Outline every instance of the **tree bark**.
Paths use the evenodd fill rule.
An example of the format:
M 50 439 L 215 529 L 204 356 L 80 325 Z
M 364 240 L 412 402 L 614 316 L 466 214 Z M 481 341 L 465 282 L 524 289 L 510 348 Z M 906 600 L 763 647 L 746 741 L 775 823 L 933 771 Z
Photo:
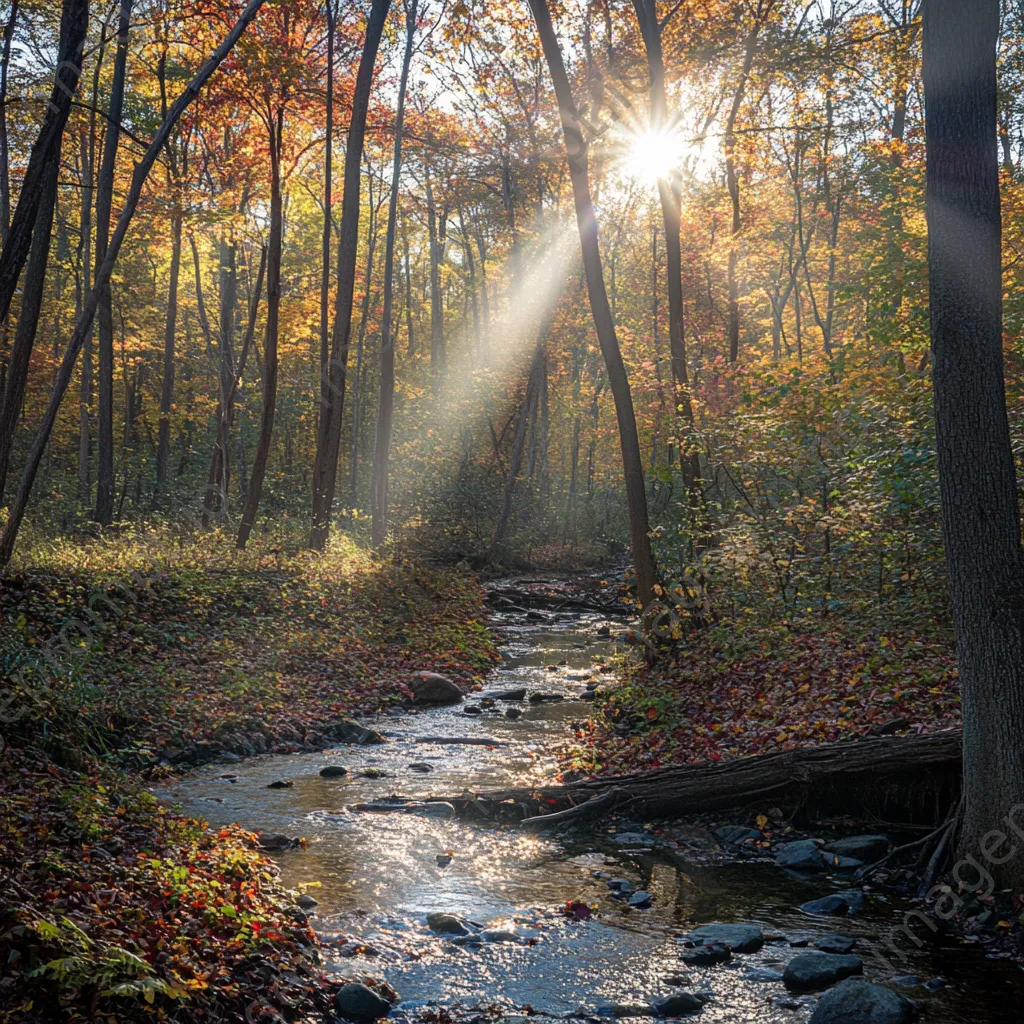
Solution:
M 98 457 L 95 520 L 102 525 L 109 525 L 113 517 L 114 485 L 113 380 L 113 316 L 109 280 L 100 291 L 98 311 Z M 107 252 L 112 210 L 113 190 L 125 85 L 129 29 L 132 0 L 121 0 L 117 38 L 117 45 L 107 122 L 103 157 L 97 183 L 96 234 L 95 246 L 97 266 L 101 265 Z
M 326 546 L 335 494 L 346 383 L 359 229 L 362 151 L 375 61 L 391 0 L 373 0 L 353 95 L 352 111 L 346 151 L 334 324 L 329 365 L 321 383 L 321 406 L 317 434 L 317 449 L 313 472 L 313 490 L 310 547 L 322 551 Z
M 379 360 L 379 386 L 371 496 L 371 540 L 374 547 L 380 547 L 386 539 L 388 530 L 388 497 L 389 461 L 393 424 L 395 375 L 394 338 L 392 332 L 392 313 L 394 282 L 394 258 L 401 166 L 405 100 L 417 19 L 418 0 L 406 0 L 406 39 L 397 99 L 394 152 L 385 244 L 383 303 Z M 409 309 L 407 292 L 407 315 L 410 340 L 412 336 L 411 313 Z M 408 290 L 408 250 L 406 246 L 406 273 Z
M 638 599 L 645 610 L 653 600 L 656 569 L 651 549 L 644 472 L 629 381 L 620 350 L 603 277 L 597 221 L 590 190 L 586 143 L 546 0 L 529 0 L 553 82 L 562 121 L 583 259 L 593 320 L 606 366 L 617 415 Z
M 324 164 L 324 182 L 320 308 L 320 367 L 321 381 L 326 377 L 329 352 L 329 306 L 331 269 L 330 265 L 332 232 L 334 113 L 334 74 L 336 19 L 335 0 L 328 0 L 326 6 L 327 28 L 327 65 Z
M 1024 568 L 1015 472 L 1004 393 L 1001 309 L 1001 220 L 996 141 L 997 112 L 996 49 L 999 27 L 999 0 L 979 0 L 967 6 L 956 0 L 926 0 L 923 11 L 923 75 L 926 109 L 926 195 L 935 422 L 945 552 L 956 639 L 963 714 L 964 807 L 958 847 L 964 855 L 986 850 L 983 837 L 1003 827 L 1006 816 L 1024 809 Z M 988 865 L 998 887 L 1024 888 L 1024 856 L 1007 856 L 999 843 L 1000 861 Z
M 3 32 L 3 47 L 0 68 L 0 244 L 6 244 L 10 225 L 10 193 L 8 139 L 6 107 L 8 88 L 8 77 L 12 44 L 20 0 L 12 0 L 8 19 Z
M 171 229 L 172 247 L 164 337 L 163 369 L 158 434 L 156 485 L 158 494 L 162 494 L 167 484 L 170 436 L 170 419 L 173 399 L 175 364 L 175 339 L 181 255 L 183 218 L 180 202 L 176 200 L 171 216 Z
M 104 260 L 98 270 L 95 283 L 86 300 L 57 373 L 48 404 L 27 461 L 0 540 L 0 566 L 7 565 L 12 554 L 35 479 L 62 401 L 71 380 L 77 358 L 95 317 L 101 288 L 108 284 L 117 258 L 140 199 L 145 182 L 152 167 L 184 111 L 227 56 L 241 35 L 263 5 L 264 0 L 251 0 L 232 29 L 175 102 L 161 124 L 144 155 L 135 168 L 129 190 Z

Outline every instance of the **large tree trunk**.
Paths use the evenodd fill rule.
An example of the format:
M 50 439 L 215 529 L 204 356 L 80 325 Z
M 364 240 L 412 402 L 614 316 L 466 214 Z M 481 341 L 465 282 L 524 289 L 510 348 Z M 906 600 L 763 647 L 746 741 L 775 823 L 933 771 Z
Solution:
M 261 497 L 272 437 L 276 405 L 278 366 L 278 336 L 281 292 L 281 274 L 283 223 L 283 203 L 281 173 L 282 137 L 284 122 L 283 110 L 280 110 L 271 130 L 270 139 L 271 161 L 271 193 L 270 226 L 267 269 L 267 316 L 263 357 L 263 399 L 259 434 L 250 477 L 248 490 L 236 542 L 238 549 L 244 549 L 254 524 Z M 225 410 L 228 396 L 225 392 L 223 399 Z
M 700 470 L 699 456 L 692 439 L 694 419 L 689 387 L 684 330 L 681 253 L 681 200 L 677 180 L 662 178 L 657 182 L 665 232 L 669 321 L 669 347 L 675 394 L 675 409 L 682 422 L 680 445 L 680 464 L 685 485 L 692 496 L 699 480 Z M 649 76 L 650 131 L 655 134 L 668 129 L 668 112 L 660 25 L 658 21 L 655 0 L 633 0 L 645 47 Z
M 999 28 L 999 0 L 925 0 L 923 16 L 923 74 L 926 110 L 926 187 L 934 400 L 945 553 L 956 638 L 963 713 L 964 809 L 958 844 L 962 854 L 985 855 L 998 886 L 1024 890 L 1024 857 L 1006 852 L 1004 834 L 996 845 L 981 841 L 1016 811 L 1018 838 L 1024 801 L 1024 571 L 1016 481 L 1004 393 L 1001 310 L 1001 221 L 996 140 L 996 47 Z
M 12 554 L 35 479 L 62 401 L 72 378 L 77 357 L 91 328 L 99 302 L 99 293 L 109 282 L 117 258 L 140 199 L 145 182 L 159 154 L 185 109 L 224 60 L 263 4 L 264 0 L 251 0 L 232 29 L 175 102 L 161 124 L 144 155 L 135 168 L 129 190 L 103 263 L 98 269 L 95 283 L 86 300 L 57 373 L 48 404 L 24 469 L 16 495 L 0 538 L 0 566 L 7 564 Z
M 8 77 L 12 44 L 20 0 L 12 0 L 8 19 L 3 32 L 3 49 L 0 58 L 0 244 L 6 244 L 10 223 L 10 195 L 8 139 L 6 108 L 8 89 Z
M 23 267 L 28 256 L 33 231 L 43 193 L 46 168 L 54 153 L 58 151 L 74 93 L 81 73 L 82 55 L 88 24 L 89 0 L 64 0 L 61 19 L 57 74 L 41 129 L 31 151 L 14 215 L 0 255 L 0 324 L 5 320 Z
M 3 496 L 15 434 L 22 411 L 32 351 L 34 346 L 42 303 L 50 246 L 54 206 L 56 201 L 60 151 L 58 146 L 46 171 L 23 284 L 21 309 L 13 344 L 8 361 L 6 381 L 0 413 L 0 505 Z
M 392 316 L 394 273 L 394 257 L 402 152 L 405 99 L 416 26 L 418 0 L 406 0 L 406 40 L 397 100 L 394 152 L 385 244 L 383 303 L 379 360 L 379 393 L 372 478 L 371 511 L 371 539 L 374 547 L 379 547 L 386 539 L 388 527 L 388 495 L 389 461 L 393 422 L 395 373 L 394 342 L 392 331 Z M 412 335 L 411 314 L 407 304 L 410 339 Z M 406 247 L 406 272 L 408 276 L 408 251 Z
M 100 289 L 98 313 L 98 462 L 95 520 L 102 525 L 109 525 L 113 517 L 114 485 L 113 380 L 113 320 L 111 291 L 109 281 Z M 103 155 L 98 181 L 96 215 L 96 265 L 102 264 L 107 250 L 112 210 L 113 190 L 125 85 L 131 0 L 122 0 L 119 18 L 117 44 Z
M 615 404 L 622 455 L 634 566 L 636 574 L 638 597 L 644 609 L 653 601 L 656 570 L 651 550 L 644 474 L 631 392 L 610 309 L 603 276 L 597 222 L 590 191 L 586 144 L 546 0 L 529 0 L 539 33 L 560 109 L 591 309 Z
M 345 393 L 359 230 L 362 152 L 375 60 L 391 0 L 373 0 L 354 90 L 346 153 L 339 248 L 335 317 L 329 365 L 321 381 L 321 406 L 317 434 L 317 450 L 313 473 L 312 521 L 309 546 L 322 551 L 327 542 L 335 493 Z
M 320 306 L 320 340 L 319 369 L 322 380 L 326 378 L 329 352 L 329 306 L 331 269 L 330 265 L 333 224 L 332 217 L 334 121 L 334 72 L 336 19 L 335 0 L 328 0 L 326 7 L 327 29 L 327 69 L 324 158 L 324 182 Z

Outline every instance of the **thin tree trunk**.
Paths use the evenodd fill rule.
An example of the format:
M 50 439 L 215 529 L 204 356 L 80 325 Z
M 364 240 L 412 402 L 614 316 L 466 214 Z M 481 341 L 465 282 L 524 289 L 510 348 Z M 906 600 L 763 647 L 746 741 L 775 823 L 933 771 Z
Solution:
M 281 167 L 284 118 L 283 109 L 279 109 L 275 120 L 271 121 L 270 147 L 271 153 L 271 192 L 270 225 L 267 270 L 267 315 L 263 361 L 263 399 L 259 433 L 251 471 L 248 490 L 236 542 L 238 549 L 244 549 L 253 527 L 261 498 L 272 438 L 277 396 L 278 358 L 277 352 L 281 290 L 281 271 L 283 228 L 283 205 Z
M 391 315 L 393 300 L 394 254 L 401 166 L 405 100 L 416 27 L 418 0 L 406 0 L 406 40 L 397 100 L 392 178 L 386 231 L 379 373 L 379 392 L 372 477 L 371 512 L 371 540 L 375 548 L 383 545 L 388 533 L 388 503 L 389 459 L 393 425 L 395 368 Z M 408 248 L 406 244 L 407 321 L 411 346 L 412 324 L 408 301 Z
M 324 184 L 320 305 L 320 370 L 321 380 L 326 379 L 329 351 L 329 306 L 331 269 L 330 265 L 332 232 L 334 113 L 334 74 L 336 19 L 335 0 L 327 0 L 326 11 L 328 29 L 327 50 L 326 113 L 324 155 Z
M 426 186 L 428 234 L 430 262 L 431 322 L 431 371 L 436 377 L 445 365 L 444 316 L 444 298 L 442 293 L 440 268 L 441 260 L 441 246 L 432 186 L 428 179 Z
M 8 91 L 8 77 L 13 37 L 17 18 L 20 0 L 12 0 L 10 13 L 3 34 L 3 48 L 0 67 L 0 243 L 6 245 L 10 223 L 10 193 L 8 139 L 6 107 Z
M 590 191 L 586 144 L 546 0 L 529 0 L 558 100 L 565 140 L 584 265 L 592 313 L 616 406 L 638 597 L 644 609 L 653 601 L 656 569 L 650 545 L 648 516 L 643 467 L 629 381 L 623 361 L 603 279 L 597 222 Z
M 346 154 L 340 238 L 338 250 L 338 277 L 330 363 L 321 387 L 321 410 L 318 423 L 316 456 L 313 473 L 313 492 L 310 546 L 323 551 L 327 542 L 335 493 L 346 382 L 359 228 L 361 162 L 367 115 L 375 60 L 391 0 L 373 0 L 354 91 Z
M 98 314 L 98 463 L 95 520 L 102 525 L 109 525 L 113 517 L 114 486 L 113 381 L 113 318 L 110 286 L 108 281 L 100 291 Z M 104 151 L 98 181 L 96 215 L 96 254 L 97 266 L 103 262 L 107 250 L 112 210 L 113 190 L 125 85 L 129 29 L 132 0 L 122 0 L 119 18 L 116 53 L 106 129 Z
M 28 256 L 32 235 L 44 189 L 46 169 L 54 153 L 58 151 L 74 93 L 81 73 L 82 55 L 88 24 L 89 0 L 64 0 L 61 18 L 57 73 L 46 113 L 38 136 L 32 148 L 18 201 L 0 257 L 0 323 L 6 320 L 22 269 Z
M 235 25 L 176 101 L 161 124 L 144 155 L 135 168 L 128 193 L 104 260 L 98 270 L 95 283 L 87 298 L 61 363 L 43 419 L 30 452 L 0 540 L 0 567 L 9 561 L 23 520 L 29 497 L 62 401 L 71 380 L 78 354 L 89 331 L 99 303 L 99 292 L 109 282 L 117 258 L 140 199 L 143 187 L 151 169 L 183 112 L 227 56 L 241 35 L 263 5 L 264 0 L 250 0 Z
M 405 308 L 407 331 L 407 356 L 411 357 L 415 352 L 415 342 L 413 318 L 413 298 L 411 278 L 410 256 L 408 236 L 407 230 L 403 228 L 403 248 L 405 288 Z
M 1024 839 L 1024 735 L 1024 565 L 1015 472 L 1004 393 L 1002 338 L 1001 222 L 996 139 L 997 111 L 996 49 L 1000 14 L 998 0 L 926 0 L 923 13 L 923 74 L 926 108 L 926 196 L 936 437 L 945 552 L 955 631 L 963 716 L 963 819 L 958 842 L 961 855 L 983 856 L 997 888 L 1024 889 L 1024 859 L 1002 829 L 1007 826 Z
M 161 389 L 160 416 L 158 432 L 156 483 L 158 494 L 162 494 L 167 482 L 170 436 L 170 419 L 173 400 L 175 361 L 175 339 L 181 254 L 183 217 L 180 202 L 176 201 L 171 214 L 171 229 L 172 247 L 164 338 L 163 377 Z

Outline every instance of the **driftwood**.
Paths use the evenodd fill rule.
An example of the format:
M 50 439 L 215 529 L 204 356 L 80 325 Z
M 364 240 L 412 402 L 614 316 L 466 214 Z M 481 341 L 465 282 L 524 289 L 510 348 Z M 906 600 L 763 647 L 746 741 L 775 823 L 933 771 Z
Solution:
M 829 815 L 849 813 L 881 820 L 942 821 L 959 798 L 961 766 L 961 735 L 958 730 L 922 736 L 873 738 L 747 757 L 719 763 L 677 766 L 628 775 L 598 778 L 559 786 L 447 797 L 461 815 L 524 822 L 532 827 L 567 824 L 600 815 L 626 803 L 631 814 L 647 818 L 714 812 L 747 807 L 763 810 L 775 806 L 786 808 L 788 814 Z

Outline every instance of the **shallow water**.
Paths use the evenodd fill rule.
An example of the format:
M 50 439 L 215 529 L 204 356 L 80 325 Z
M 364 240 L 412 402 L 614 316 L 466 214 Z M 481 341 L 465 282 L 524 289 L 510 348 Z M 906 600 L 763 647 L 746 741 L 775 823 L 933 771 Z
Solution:
M 895 922 L 893 905 L 875 896 L 864 913 L 849 921 L 808 917 L 794 907 L 829 890 L 826 882 L 805 883 L 768 864 L 711 865 L 622 850 L 608 825 L 567 839 L 416 815 L 351 812 L 346 807 L 396 794 L 412 797 L 486 790 L 549 780 L 555 770 L 554 747 L 590 708 L 577 697 L 610 651 L 610 641 L 597 635 L 602 617 L 567 613 L 542 624 L 500 614 L 496 626 L 508 642 L 484 693 L 522 687 L 566 697 L 558 703 L 497 705 L 524 710 L 516 722 L 500 714 L 466 715 L 461 706 L 400 715 L 371 723 L 386 734 L 388 743 L 208 767 L 162 790 L 160 796 L 217 825 L 237 821 L 246 827 L 307 837 L 308 848 L 276 854 L 285 886 L 320 883 L 308 891 L 320 902 L 314 924 L 328 942 L 327 963 L 342 976 L 384 976 L 406 1001 L 507 1003 L 557 1014 L 612 1003 L 636 1004 L 676 990 L 665 978 L 687 974 L 686 987 L 714 993 L 700 1020 L 736 1024 L 806 1021 L 816 998 L 788 996 L 781 982 L 757 977 L 799 953 L 785 938 L 839 933 L 874 940 Z M 987 959 L 978 946 L 933 946 L 888 966 L 864 957 L 867 978 L 880 982 L 901 975 L 942 978 L 950 986 L 934 993 L 916 987 L 905 991 L 924 1005 L 928 1022 L 1019 1021 L 1015 996 L 1024 995 L 1024 975 L 1002 961 Z M 709 921 L 754 921 L 779 937 L 754 955 L 738 956 L 729 964 L 686 971 L 678 958 L 678 934 Z M 518 941 L 486 944 L 478 950 L 455 946 L 426 930 L 425 915 L 436 910 L 455 913 L 482 925 L 514 932 Z M 632 909 L 611 898 L 607 886 L 592 875 L 607 870 L 652 893 L 651 909 Z M 492 736 L 496 746 L 433 745 L 415 742 L 423 736 Z M 556 912 L 569 899 L 598 905 L 596 917 L 572 923 Z M 320 768 L 343 763 L 350 775 L 335 779 L 319 777 Z M 432 772 L 420 775 L 407 767 L 416 761 L 432 765 Z M 367 948 L 353 957 L 345 941 L 355 938 Z M 357 777 L 367 767 L 383 772 L 378 780 Z M 276 779 L 292 780 L 292 788 L 266 789 Z M 437 856 L 451 852 L 451 863 L 439 868 Z

